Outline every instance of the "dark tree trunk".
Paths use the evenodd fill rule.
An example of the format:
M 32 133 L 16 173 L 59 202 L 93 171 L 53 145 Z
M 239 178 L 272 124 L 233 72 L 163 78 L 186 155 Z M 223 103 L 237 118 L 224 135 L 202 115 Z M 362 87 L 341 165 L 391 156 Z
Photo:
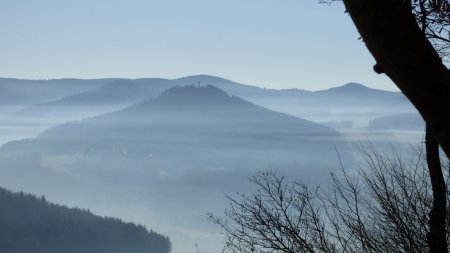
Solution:
M 430 222 L 429 220 L 430 231 L 427 235 L 427 239 L 430 250 L 431 253 L 447 253 L 446 227 L 446 188 L 439 155 L 439 145 L 430 129 L 427 126 L 426 135 L 426 149 L 427 161 L 432 188 L 433 196 L 433 203 L 431 212 L 429 214 Z
M 450 157 L 450 73 L 431 44 L 420 29 L 417 24 L 406 1 L 402 0 L 343 0 L 350 15 L 367 47 L 377 62 L 376 71 L 386 73 L 415 106 L 430 128 L 447 156 Z
M 419 27 L 411 11 L 410 2 L 403 0 L 343 0 L 345 5 L 363 40 L 376 61 L 374 69 L 377 73 L 386 73 L 407 97 L 417 109 L 424 119 L 427 125 L 426 141 L 427 157 L 433 194 L 433 205 L 430 214 L 430 231 L 427 237 L 430 253 L 448 253 L 445 228 L 446 204 L 446 190 L 439 158 L 439 145 L 442 147 L 447 157 L 450 157 L 450 73 L 429 41 Z

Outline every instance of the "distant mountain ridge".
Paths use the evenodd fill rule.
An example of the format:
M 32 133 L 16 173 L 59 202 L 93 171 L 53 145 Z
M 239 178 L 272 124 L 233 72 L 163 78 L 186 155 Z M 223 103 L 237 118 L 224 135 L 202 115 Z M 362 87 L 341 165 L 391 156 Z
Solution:
M 124 161 L 137 169 L 149 163 L 159 167 L 189 168 L 196 167 L 251 168 L 263 168 L 269 163 L 277 167 L 296 169 L 302 163 L 305 167 L 324 163 L 323 157 L 334 157 L 335 151 L 332 141 L 345 153 L 348 148 L 342 135 L 333 129 L 313 122 L 282 113 L 275 112 L 228 94 L 212 85 L 194 86 L 174 87 L 165 91 L 159 97 L 148 99 L 121 110 L 51 128 L 41 133 L 37 138 L 7 143 L 0 148 L 0 159 L 6 167 L 15 168 L 19 171 L 26 169 L 30 173 L 44 169 L 53 161 L 65 157 L 71 159 L 60 165 L 49 165 L 56 171 L 64 171 L 68 170 L 72 173 L 89 173 L 91 169 L 96 170 L 95 162 L 91 164 L 91 159 L 102 161 L 102 166 L 112 171 L 120 171 Z M 23 156 L 19 161 L 14 159 L 18 156 Z M 299 149 L 303 152 L 302 156 L 298 155 Z M 351 161 L 350 156 L 342 160 Z M 102 159 L 105 155 L 112 158 Z M 203 152 L 209 154 L 204 157 Z M 123 150 L 127 150 L 124 156 Z
M 258 128 L 253 129 L 253 123 L 256 127 L 260 122 L 254 120 L 261 118 L 260 120 L 270 125 L 270 130 L 286 127 L 293 123 L 301 123 L 307 127 L 297 126 L 291 130 L 299 132 L 306 131 L 303 136 L 316 132 L 332 136 L 339 136 L 339 133 L 332 129 L 313 122 L 298 118 L 293 116 L 272 111 L 249 102 L 235 96 L 231 96 L 222 90 L 212 85 L 206 85 L 204 86 L 176 86 L 163 92 L 156 98 L 151 98 L 135 104 L 127 108 L 89 119 L 72 124 L 65 124 L 58 127 L 49 129 L 40 135 L 39 138 L 51 135 L 55 130 L 67 132 L 77 132 L 81 125 L 85 124 L 98 124 L 99 121 L 106 121 L 100 126 L 115 128 L 121 125 L 127 126 L 131 123 L 140 122 L 139 126 L 143 131 L 145 126 L 149 126 L 163 124 L 166 119 L 170 121 L 166 123 L 181 128 L 185 128 L 188 123 L 197 124 L 205 131 L 209 131 L 215 127 L 208 128 L 200 123 L 211 123 L 215 125 L 219 121 L 226 125 L 229 122 L 238 120 L 241 127 L 251 127 L 246 131 L 258 131 Z M 73 126 L 77 126 L 73 130 L 64 129 Z M 180 124 L 176 124 L 171 120 L 180 121 Z M 283 122 L 288 124 L 283 127 Z M 274 117 L 273 121 L 268 119 Z M 242 133 L 242 128 L 238 130 Z
M 213 85 L 221 89 L 226 90 L 231 88 L 252 90 L 254 92 L 257 90 L 269 92 L 295 92 L 299 94 L 323 93 L 330 92 L 335 92 L 335 91 L 344 93 L 350 91 L 369 91 L 385 93 L 395 93 L 399 94 L 401 92 L 389 91 L 378 89 L 370 88 L 362 84 L 352 82 L 338 86 L 316 91 L 312 91 L 308 90 L 295 88 L 285 89 L 263 88 L 258 86 L 242 84 L 231 80 L 220 77 L 208 75 L 192 75 L 175 79 L 173 80 L 183 85 L 206 85 L 208 84 Z
M 39 80 L 31 80 L 8 78 L 0 78 L 0 100 L 2 104 L 32 104 L 59 98 L 99 87 L 113 80 L 113 78 L 97 79 L 61 79 Z
M 170 80 L 157 78 L 148 78 L 144 79 L 137 79 L 131 80 L 123 79 L 111 81 L 95 89 L 86 91 L 48 102 L 40 103 L 9 114 L 0 119 L 0 125 L 7 126 L 15 129 L 15 133 L 24 137 L 32 137 L 50 127 L 70 121 L 78 120 L 117 110 L 151 97 L 157 96 L 165 90 L 178 84 Z
M 120 203 L 113 210 L 127 210 L 126 200 L 132 199 L 139 210 L 143 209 L 157 221 L 163 220 L 179 228 L 175 233 L 163 231 L 172 238 L 177 232 L 190 239 L 189 227 L 198 224 L 203 224 L 205 207 L 211 211 L 223 210 L 223 193 L 247 190 L 247 178 L 256 170 L 271 168 L 279 170 L 287 176 L 307 181 L 324 181 L 329 172 L 339 164 L 339 155 L 345 167 L 351 167 L 354 161 L 350 147 L 345 137 L 337 131 L 309 120 L 331 116 L 340 118 L 351 110 L 357 110 L 368 119 L 373 119 L 362 106 L 355 106 L 351 100 L 364 101 L 367 97 L 363 95 L 336 95 L 336 90 L 316 93 L 302 90 L 274 90 L 242 85 L 228 80 L 211 78 L 204 82 L 194 77 L 188 80 L 167 80 L 154 95 L 138 89 L 135 102 L 126 99 L 135 80 L 123 80 L 103 85 L 96 89 L 61 99 L 58 107 L 89 104 L 86 108 L 92 112 L 96 107 L 115 101 L 114 96 L 123 102 L 124 107 L 90 117 L 80 117 L 75 121 L 66 123 L 47 129 L 34 138 L 10 142 L 0 147 L 0 184 L 13 189 L 18 188 L 45 194 L 64 204 L 65 198 L 76 199 L 77 206 L 89 206 L 104 203 Z M 395 94 L 387 93 L 387 97 L 377 95 L 367 100 L 377 104 L 387 104 L 391 101 L 402 102 Z M 100 99 L 106 93 L 105 101 L 95 98 L 98 94 Z
M 205 85 L 203 86 L 176 86 L 163 92 L 157 99 L 159 101 L 163 101 L 166 103 L 177 103 L 182 102 L 187 104 L 198 103 L 211 103 L 213 104 L 227 102 L 231 102 L 231 97 L 224 91 L 214 86 L 210 85 Z
M 163 91 L 178 84 L 170 80 L 157 78 L 149 78 L 145 79 L 125 80 L 115 80 L 105 84 L 96 89 L 83 92 L 59 99 L 54 101 L 38 104 L 33 107 L 28 108 L 24 111 L 18 112 L 14 114 L 26 114 L 28 110 L 31 113 L 38 113 L 34 107 L 46 107 L 55 110 L 59 107 L 69 106 L 80 107 L 87 107 L 92 109 L 92 106 L 100 105 L 105 106 L 112 105 L 117 107 L 130 105 L 130 103 L 135 103 L 147 98 L 157 96 Z
M 256 86 L 242 84 L 240 83 L 223 78 L 209 75 L 193 75 L 175 79 L 173 80 L 182 85 L 213 85 L 233 95 L 239 96 L 244 98 L 249 95 L 259 95 L 261 96 L 272 95 L 275 93 L 284 94 L 288 93 L 299 94 L 307 94 L 312 92 L 301 89 L 273 89 L 263 88 Z
M 144 79 L 122 80 L 116 80 L 108 83 L 95 90 L 89 91 L 81 94 L 77 94 L 70 97 L 65 98 L 58 101 L 60 103 L 68 103 L 81 105 L 102 104 L 115 104 L 122 103 L 127 106 L 129 102 L 133 103 L 151 97 L 157 96 L 165 90 L 178 84 L 170 80 L 159 78 L 142 78 Z
M 345 103 L 343 102 L 360 104 L 367 103 L 376 103 L 383 100 L 387 101 L 395 99 L 404 96 L 399 92 L 388 91 L 370 88 L 358 83 L 348 83 L 341 86 L 331 88 L 323 90 L 315 91 L 313 92 L 312 97 L 319 98 L 323 97 L 326 99 L 331 100 L 330 97 L 332 96 L 336 97 L 334 101 L 338 101 L 338 99 L 343 99 L 338 103 Z M 342 98 L 347 98 L 345 100 Z
M 380 117 L 374 119 L 369 122 L 369 130 L 376 131 L 396 130 L 417 131 L 424 131 L 425 127 L 425 123 L 420 114 L 416 113 L 407 113 L 403 114 L 396 114 Z
M 314 91 L 318 93 L 331 92 L 345 93 L 352 92 L 356 92 L 365 93 L 369 92 L 386 93 L 400 93 L 398 92 L 388 91 L 377 89 L 370 88 L 359 83 L 348 83 L 341 86 L 333 87 L 328 89 L 316 91 Z
M 392 92 L 368 88 L 360 84 L 354 83 L 319 91 L 310 91 L 298 89 L 269 89 L 246 85 L 222 78 L 208 75 L 193 75 L 172 80 L 152 78 L 136 79 L 120 79 L 107 83 L 95 90 L 84 92 L 56 100 L 46 102 L 11 115 L 13 117 L 26 117 L 32 114 L 36 116 L 43 115 L 53 115 L 61 106 L 82 107 L 89 107 L 93 105 L 99 108 L 103 106 L 103 110 L 92 110 L 92 114 L 74 116 L 73 119 L 79 119 L 101 113 L 114 110 L 114 108 L 107 109 L 110 104 L 119 104 L 123 107 L 152 96 L 156 96 L 164 90 L 177 85 L 204 85 L 211 84 L 235 96 L 241 97 L 256 104 L 278 111 L 309 119 L 318 122 L 334 120 L 352 120 L 344 113 L 336 114 L 336 111 L 345 111 L 350 107 L 357 107 L 361 114 L 368 114 L 363 124 L 368 124 L 369 120 L 383 115 L 383 111 L 377 110 L 377 108 L 383 108 L 387 105 L 395 105 L 390 107 L 393 113 L 409 113 L 414 112 L 413 108 L 400 92 Z M 158 86 L 157 82 L 166 84 Z M 68 111 L 75 111 L 69 107 Z
M 37 104 L 0 118 L 0 130 L 5 133 L 14 132 L 0 139 L 0 143 L 19 138 L 27 138 L 35 136 L 47 128 L 64 122 L 81 119 L 117 110 L 149 98 L 158 96 L 165 90 L 178 85 L 199 85 L 204 86 L 209 84 L 217 87 L 232 95 L 240 97 L 255 104 L 277 111 L 318 122 L 348 122 L 350 126 L 361 127 L 367 127 L 370 120 L 383 116 L 387 116 L 386 111 L 392 114 L 414 113 L 415 109 L 401 93 L 372 89 L 356 83 L 351 83 L 341 86 L 319 91 L 309 91 L 298 89 L 287 89 L 283 90 L 269 89 L 246 85 L 222 78 L 206 75 L 195 75 L 172 80 L 157 78 L 129 79 L 110 79 L 88 80 L 86 82 L 100 83 L 109 80 L 108 82 L 95 88 L 51 101 L 47 101 Z M 83 80 L 70 80 L 77 83 Z
M 205 212 L 224 210 L 223 193 L 244 190 L 248 185 L 247 179 L 253 172 L 271 167 L 280 170 L 287 176 L 319 181 L 324 180 L 329 168 L 338 162 L 335 148 L 339 148 L 343 164 L 351 164 L 354 160 L 344 137 L 333 129 L 313 122 L 270 110 L 229 94 L 211 85 L 200 86 L 177 86 L 167 90 L 155 98 L 150 98 L 120 110 L 50 128 L 32 139 L 9 142 L 0 147 L 0 185 L 15 189 L 19 188 L 47 195 L 61 203 L 68 199 L 77 199 L 76 206 L 90 206 L 107 201 L 111 202 L 126 203 L 128 199 L 139 199 L 132 204 L 143 209 L 156 221 L 163 220 L 171 226 L 179 228 L 176 233 L 162 231 L 172 238 L 193 238 L 188 231 L 197 225 L 205 226 Z M 115 209 L 126 210 L 127 206 L 122 205 Z M 176 237 L 178 232 L 183 235 Z
M 230 94 L 235 95 L 259 105 L 281 112 L 308 119 L 316 122 L 337 121 L 350 121 L 357 126 L 367 126 L 369 121 L 375 118 L 386 114 L 386 108 L 389 108 L 390 113 L 414 113 L 415 109 L 404 96 L 402 93 L 369 88 L 361 84 L 353 83 L 349 83 L 341 86 L 323 90 L 315 91 L 310 91 L 295 89 L 278 90 L 261 88 L 253 86 L 238 84 L 229 80 L 212 76 L 204 75 L 196 75 L 177 79 L 174 80 L 182 84 L 210 84 L 224 90 Z
M 62 79 L 40 80 L 26 80 L 10 78 L 0 78 L 0 117 L 8 113 L 10 113 L 31 105 L 58 99 L 67 96 L 97 88 L 115 79 L 94 79 L 90 80 L 74 79 Z

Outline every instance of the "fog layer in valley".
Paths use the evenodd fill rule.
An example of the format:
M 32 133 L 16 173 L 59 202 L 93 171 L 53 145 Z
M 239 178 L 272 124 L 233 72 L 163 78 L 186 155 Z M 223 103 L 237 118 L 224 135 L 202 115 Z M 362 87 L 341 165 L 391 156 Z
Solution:
M 85 80 L 64 92 L 44 92 L 45 96 L 39 99 L 25 94 L 21 96 L 19 110 L 5 109 L 0 120 L 2 130 L 0 153 L 0 185 L 7 188 L 41 194 L 56 202 L 90 209 L 102 215 L 114 216 L 144 224 L 149 228 L 170 237 L 174 253 L 195 252 L 195 241 L 204 250 L 220 250 L 220 236 L 217 229 L 206 220 L 206 212 L 221 213 L 227 205 L 225 194 L 249 191 L 248 179 L 255 171 L 270 168 L 277 170 L 291 178 L 298 178 L 305 182 L 325 185 L 329 171 L 343 166 L 350 169 L 357 161 L 353 144 L 368 138 L 381 148 L 388 150 L 394 145 L 406 146 L 420 140 L 422 123 L 401 93 L 373 90 L 358 84 L 350 84 L 328 90 L 313 92 L 301 90 L 274 90 L 239 84 L 228 80 L 209 76 L 192 76 L 174 80 L 158 79 Z M 41 90 L 53 90 L 53 81 L 42 81 Z M 413 119 L 406 125 L 396 124 L 403 119 L 394 115 Z M 56 88 L 64 91 L 65 82 L 60 81 Z M 30 85 L 34 85 L 33 81 L 15 80 Z M 9 104 L 5 102 L 1 106 L 6 108 Z

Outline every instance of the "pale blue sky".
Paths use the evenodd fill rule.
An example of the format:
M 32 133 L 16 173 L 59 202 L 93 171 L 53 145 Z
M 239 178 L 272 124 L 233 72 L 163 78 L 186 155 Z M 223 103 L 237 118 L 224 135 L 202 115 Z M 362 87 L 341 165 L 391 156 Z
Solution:
M 372 70 L 374 61 L 360 40 L 355 28 L 340 2 L 329 5 L 319 4 L 317 0 L 21 0 L 0 0 L 0 76 L 5 77 L 40 79 L 72 77 L 82 78 L 121 77 L 135 78 L 146 77 L 175 78 L 195 74 L 211 74 L 249 84 L 272 88 L 300 88 L 312 90 L 322 89 L 354 81 L 376 88 L 394 90 L 394 86 L 386 77 L 375 74 Z

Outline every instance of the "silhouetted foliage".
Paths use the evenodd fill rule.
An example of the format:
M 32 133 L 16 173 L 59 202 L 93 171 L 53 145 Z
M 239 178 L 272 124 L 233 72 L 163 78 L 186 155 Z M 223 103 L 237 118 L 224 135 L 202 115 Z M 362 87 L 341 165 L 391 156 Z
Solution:
M 325 191 L 317 187 L 312 187 L 298 181 L 289 181 L 278 173 L 273 171 L 258 172 L 251 180 L 256 189 L 250 194 L 239 194 L 238 198 L 229 197 L 231 204 L 225 213 L 226 219 L 210 215 L 211 220 L 222 228 L 226 237 L 224 252 L 276 252 L 297 253 L 301 252 L 318 253 L 354 253 L 358 252 L 375 253 L 383 252 L 414 253 L 425 253 L 429 251 L 427 243 L 427 233 L 429 229 L 429 213 L 432 207 L 432 194 L 425 157 L 421 149 L 415 150 L 415 155 L 406 162 L 397 152 L 392 156 L 383 155 L 370 146 L 362 150 L 366 167 L 357 171 L 347 171 L 341 170 L 340 174 L 333 174 L 329 189 Z M 446 226 L 447 242 L 449 239 L 450 226 Z M 448 176 L 449 170 L 445 165 L 445 171 Z M 450 191 L 448 181 L 445 188 Z
M 427 37 L 433 44 L 434 47 L 441 57 L 446 61 L 450 61 L 450 1 L 446 0 L 409 0 L 406 2 L 410 3 L 412 12 L 415 16 L 420 27 Z
M 145 227 L 131 223 L 126 223 L 118 219 L 95 216 L 90 211 L 77 208 L 71 208 L 47 202 L 44 197 L 38 198 L 32 195 L 21 193 L 16 193 L 0 188 L 0 235 L 0 252 L 19 253 L 101 253 L 168 253 L 171 249 L 171 244 L 168 238 L 152 231 L 148 231 Z
M 375 59 L 374 71 L 379 74 L 386 74 L 406 96 L 418 110 L 426 123 L 426 139 L 427 159 L 433 195 L 432 201 L 433 206 L 430 212 L 430 230 L 427 235 L 431 253 L 447 253 L 449 249 L 446 240 L 446 232 L 443 224 L 446 219 L 447 197 L 443 175 L 439 162 L 439 148 L 440 146 L 448 158 L 450 155 L 450 69 L 443 63 L 449 55 L 450 35 L 450 0 L 343 0 L 345 7 L 369 51 Z

